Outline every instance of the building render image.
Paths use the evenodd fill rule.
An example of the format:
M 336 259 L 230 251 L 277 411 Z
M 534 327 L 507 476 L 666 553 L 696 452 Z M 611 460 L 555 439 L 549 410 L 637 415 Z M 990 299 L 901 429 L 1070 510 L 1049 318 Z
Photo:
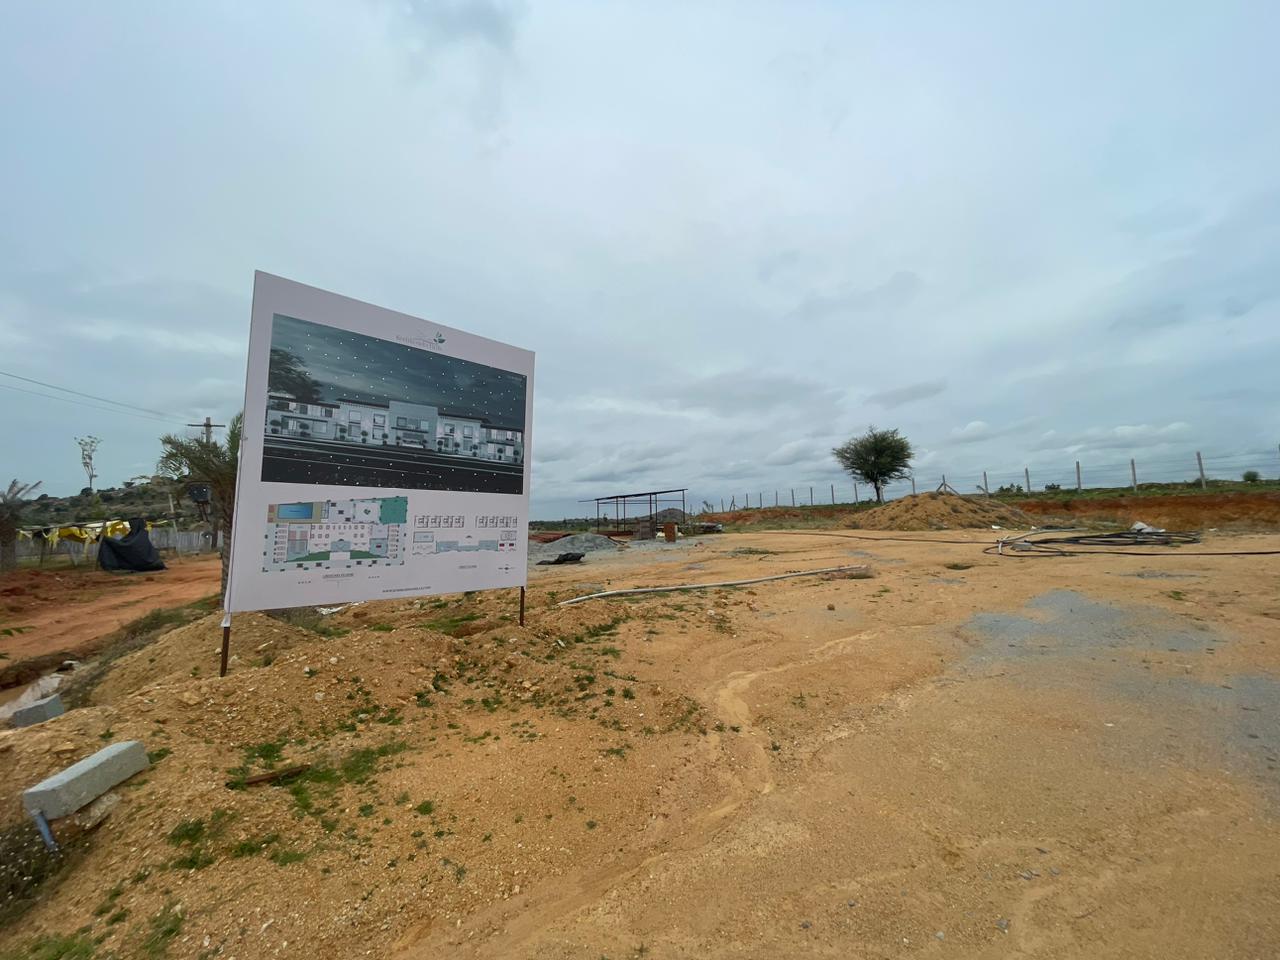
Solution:
M 301 438 L 316 441 L 362 445 L 395 446 L 449 455 L 518 464 L 523 461 L 523 432 L 521 427 L 493 424 L 481 418 L 458 415 L 434 406 L 397 401 L 381 404 L 340 398 L 337 402 L 300 402 L 286 394 L 268 394 L 266 425 L 267 436 Z

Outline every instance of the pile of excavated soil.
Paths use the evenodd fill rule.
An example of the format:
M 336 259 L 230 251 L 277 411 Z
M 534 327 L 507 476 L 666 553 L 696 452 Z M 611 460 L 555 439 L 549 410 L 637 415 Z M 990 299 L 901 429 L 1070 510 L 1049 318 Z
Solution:
M 92 692 L 91 702 L 101 704 L 110 703 L 129 693 L 141 691 L 155 683 L 216 674 L 221 648 L 221 611 L 168 632 L 150 645 L 119 658 Z M 315 643 L 317 634 L 261 614 L 238 614 L 233 622 L 232 647 L 239 660 L 260 664 L 270 662 L 276 655 L 301 643 Z
M 957 529 L 989 529 L 993 527 L 1008 529 L 1028 529 L 1036 524 L 1026 513 L 1007 505 L 984 497 L 965 497 L 953 494 L 930 492 L 897 499 L 856 515 L 851 526 L 862 529 L 877 530 L 915 531 Z
M 557 556 L 562 553 L 572 552 L 587 553 L 605 550 L 620 550 L 619 545 L 607 537 L 592 533 L 579 533 L 557 539 L 553 542 L 544 544 L 530 543 L 530 557 L 540 559 Z
M 552 594 L 531 591 L 526 627 L 516 625 L 516 594 L 508 590 L 463 598 L 355 605 L 322 620 L 320 634 L 254 614 L 235 616 L 230 675 L 216 677 L 221 630 L 216 615 L 191 623 L 113 664 L 89 705 L 34 727 L 0 732 L 0 830 L 34 830 L 19 804 L 22 789 L 115 741 L 140 739 L 153 765 L 114 790 L 119 805 L 99 829 L 79 837 L 61 820 L 58 835 L 75 843 L 76 866 L 45 886 L 37 903 L 0 938 L 0 957 L 40 935 L 88 930 L 104 955 L 149 956 L 148 939 L 167 918 L 181 928 L 166 955 L 174 960 L 219 955 L 265 958 L 300 943 L 322 956 L 391 955 L 397 938 L 448 925 L 587 861 L 602 862 L 653 825 L 651 794 L 674 780 L 703 748 L 708 723 L 698 703 L 645 677 L 646 632 L 666 610 L 605 602 L 559 609 Z M 312 769 L 293 783 L 237 786 L 237 778 L 308 763 Z

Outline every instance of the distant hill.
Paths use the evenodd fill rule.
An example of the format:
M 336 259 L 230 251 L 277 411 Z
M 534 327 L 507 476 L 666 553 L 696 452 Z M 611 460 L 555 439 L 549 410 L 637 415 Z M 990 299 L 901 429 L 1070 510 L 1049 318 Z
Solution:
M 98 490 L 91 494 L 85 489 L 79 494 L 67 497 L 55 497 L 43 494 L 27 503 L 22 518 L 22 527 L 50 526 L 117 518 L 124 519 L 140 516 L 149 519 L 170 519 L 170 494 L 176 514 L 175 518 L 181 530 L 203 527 L 198 511 L 181 487 L 167 481 L 155 480 Z

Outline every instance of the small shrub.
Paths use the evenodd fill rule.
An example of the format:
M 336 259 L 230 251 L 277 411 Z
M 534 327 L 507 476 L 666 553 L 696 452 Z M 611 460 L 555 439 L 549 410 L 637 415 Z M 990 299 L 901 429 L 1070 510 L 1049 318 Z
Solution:
M 205 825 L 203 819 L 188 819 L 180 822 L 167 836 L 168 842 L 173 845 L 194 844 L 204 837 Z
M 49 935 L 40 937 L 30 943 L 25 951 L 4 955 L 5 959 L 22 957 L 31 960 L 89 960 L 95 952 L 94 944 L 83 933 L 71 936 Z
M 1255 483 L 1260 482 L 1261 478 L 1259 471 L 1255 470 L 1245 470 L 1242 475 L 1242 481 L 1249 483 Z
M 167 953 L 169 945 L 181 930 L 184 918 L 173 904 L 169 904 L 149 921 L 149 932 L 143 942 L 143 950 L 148 957 L 155 958 L 163 957 Z

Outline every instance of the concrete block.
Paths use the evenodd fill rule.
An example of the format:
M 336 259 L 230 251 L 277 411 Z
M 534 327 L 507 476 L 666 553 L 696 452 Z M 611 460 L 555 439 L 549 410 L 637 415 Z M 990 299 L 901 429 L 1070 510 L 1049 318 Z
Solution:
M 66 711 L 58 693 L 47 697 L 12 711 L 10 722 L 13 727 L 22 727 L 36 724 L 63 714 Z
M 23 806 L 30 815 L 41 811 L 47 819 L 55 819 L 73 813 L 125 780 L 150 766 L 142 741 L 125 741 L 112 744 L 28 789 L 22 793 Z

